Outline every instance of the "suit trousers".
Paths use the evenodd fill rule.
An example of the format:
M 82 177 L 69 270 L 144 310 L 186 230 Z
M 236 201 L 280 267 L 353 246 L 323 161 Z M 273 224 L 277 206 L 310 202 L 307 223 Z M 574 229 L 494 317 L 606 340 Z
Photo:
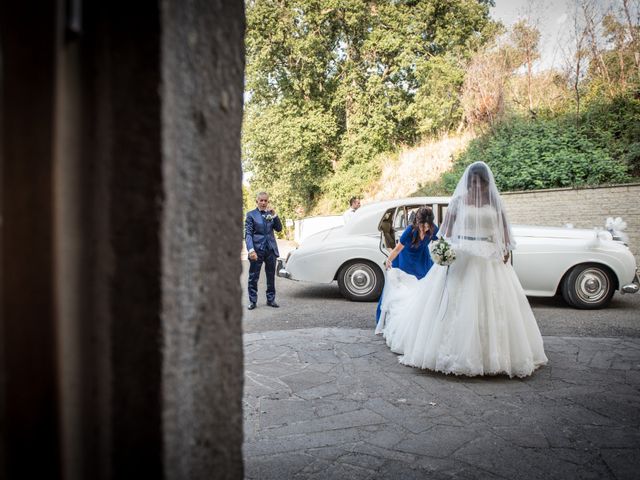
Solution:
M 277 257 L 274 251 L 268 248 L 266 251 L 262 252 L 255 251 L 258 257 L 255 261 L 250 260 L 249 276 L 248 281 L 248 287 L 249 301 L 257 304 L 258 282 L 263 263 L 264 263 L 267 283 L 266 297 L 268 302 L 274 301 L 276 293 L 275 288 L 275 276 Z

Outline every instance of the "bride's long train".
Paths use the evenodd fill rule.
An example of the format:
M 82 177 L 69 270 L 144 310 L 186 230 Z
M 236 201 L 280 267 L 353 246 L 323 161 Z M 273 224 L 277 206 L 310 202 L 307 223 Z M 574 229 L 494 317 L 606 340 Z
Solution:
M 401 355 L 400 362 L 406 365 L 447 373 L 472 376 L 502 374 L 520 377 L 528 376 L 538 367 L 547 363 L 540 331 L 523 290 L 511 265 L 492 259 L 459 252 L 457 260 L 449 267 L 435 265 L 421 281 L 395 268 L 387 272 L 387 282 L 381 308 L 383 314 L 375 333 L 382 333 L 392 351 Z

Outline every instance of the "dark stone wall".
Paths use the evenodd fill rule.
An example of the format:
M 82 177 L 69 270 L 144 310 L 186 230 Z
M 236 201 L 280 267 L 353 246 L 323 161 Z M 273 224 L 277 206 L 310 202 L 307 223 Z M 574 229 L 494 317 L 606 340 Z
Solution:
M 94 48 L 96 103 L 93 117 L 102 123 L 96 133 L 97 149 L 104 152 L 102 171 L 97 180 L 106 195 L 95 200 L 95 214 L 103 222 L 97 225 L 106 235 L 97 238 L 106 257 L 99 259 L 98 294 L 104 297 L 108 329 L 95 332 L 100 336 L 107 336 L 106 353 L 110 360 L 98 377 L 109 384 L 101 387 L 110 400 L 103 413 L 110 427 L 108 443 L 112 478 L 159 478 L 162 473 L 162 403 L 161 380 L 162 371 L 161 278 L 161 221 L 163 206 L 160 82 L 161 57 L 160 46 L 160 14 L 158 1 L 140 0 L 135 2 L 114 1 L 95 5 L 87 14 L 96 24 L 88 24 L 87 36 L 95 36 Z M 92 62 L 88 55 L 84 61 Z
M 185 2 L 163 1 L 162 79 L 165 206 L 163 224 L 163 278 L 165 471 L 168 479 L 242 478 L 242 381 L 243 377 L 240 284 L 241 265 L 238 255 L 238 246 L 242 235 L 240 138 L 242 115 L 244 60 L 244 20 L 243 3 L 238 1 L 213 2 L 204 0 Z
M 57 94 L 55 125 L 57 147 L 54 178 L 57 298 L 58 315 L 57 334 L 61 347 L 62 446 L 65 478 L 160 478 L 162 474 L 162 391 L 161 258 L 162 176 L 160 78 L 160 12 L 158 2 L 147 0 L 131 3 L 120 0 L 106 3 L 84 2 L 79 31 L 71 36 L 64 21 L 58 33 Z
M 55 332 L 56 321 L 53 276 L 53 222 L 51 177 L 53 168 L 53 126 L 51 120 L 54 110 L 55 54 L 55 23 L 50 20 L 57 15 L 55 1 L 43 1 L 38 6 L 38 15 L 26 2 L 0 2 L 0 117 L 1 132 L 0 160 L 2 164 L 1 205 L 1 283 L 2 289 L 0 310 L 2 367 L 0 391 L 2 411 L 1 432 L 4 464 L 0 475 L 9 478 L 58 478 L 60 474 L 58 450 L 58 399 Z
M 0 261 L 3 265 L 0 280 L 0 478 L 242 478 L 242 351 L 240 273 L 237 245 L 241 238 L 241 178 L 240 155 L 244 62 L 243 46 L 244 18 L 242 1 L 152 1 L 72 2 L 2 2 L 0 9 L 2 65 L 0 69 Z M 70 32 L 68 17 L 73 6 L 83 9 Z

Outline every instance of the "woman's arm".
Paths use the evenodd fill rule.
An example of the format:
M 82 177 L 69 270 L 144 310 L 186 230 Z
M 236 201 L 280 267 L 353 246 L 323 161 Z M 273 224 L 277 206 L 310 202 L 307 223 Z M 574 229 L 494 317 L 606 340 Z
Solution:
M 400 253 L 404 248 L 404 246 L 402 243 L 398 242 L 398 243 L 395 247 L 391 252 L 385 263 L 385 264 L 388 269 L 392 268 L 392 262 Z

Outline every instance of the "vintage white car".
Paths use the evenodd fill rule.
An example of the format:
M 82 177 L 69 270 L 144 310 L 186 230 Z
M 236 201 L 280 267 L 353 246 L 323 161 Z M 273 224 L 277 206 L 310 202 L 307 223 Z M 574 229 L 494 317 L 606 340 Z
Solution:
M 560 227 L 543 227 L 512 225 L 517 247 L 512 256 L 512 264 L 527 295 L 546 297 L 561 294 L 567 303 L 575 308 L 592 309 L 607 306 L 616 290 L 622 293 L 636 293 L 639 288 L 638 274 L 635 258 L 624 243 L 605 230 L 591 230 Z M 294 280 L 321 283 L 337 281 L 342 296 L 355 301 L 374 301 L 380 296 L 384 283 L 384 262 L 415 211 L 423 205 L 433 206 L 436 224 L 442 223 L 449 199 L 445 197 L 416 197 L 369 204 L 360 208 L 346 225 L 335 227 L 308 237 L 284 259 L 279 259 L 278 276 Z

